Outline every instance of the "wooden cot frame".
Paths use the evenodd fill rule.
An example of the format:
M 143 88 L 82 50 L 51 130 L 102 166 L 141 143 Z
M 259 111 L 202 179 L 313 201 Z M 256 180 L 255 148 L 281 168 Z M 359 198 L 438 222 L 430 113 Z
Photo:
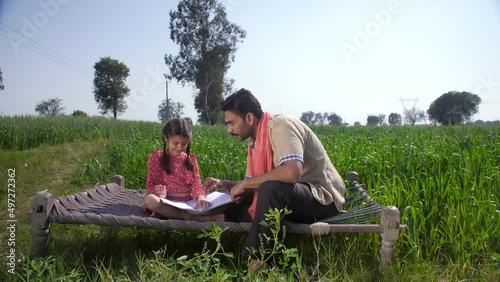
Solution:
M 240 223 L 232 222 L 203 222 L 166 219 L 160 219 L 151 217 L 141 209 L 142 201 L 145 196 L 145 190 L 133 190 L 124 188 L 124 178 L 118 175 L 113 177 L 110 183 L 92 188 L 86 191 L 58 198 L 46 191 L 39 192 L 33 197 L 32 208 L 28 216 L 34 231 L 33 246 L 34 258 L 38 259 L 46 256 L 48 249 L 50 225 L 54 223 L 73 224 L 94 224 L 104 226 L 134 226 L 167 230 L 195 231 L 210 230 L 215 223 L 229 232 L 244 233 L 249 231 L 251 223 L 245 222 Z M 331 218 L 311 224 L 294 224 L 287 227 L 287 232 L 297 234 L 310 234 L 316 236 L 326 235 L 332 233 L 379 233 L 381 237 L 381 245 L 380 258 L 383 265 L 390 264 L 394 259 L 395 247 L 400 233 L 406 232 L 407 228 L 405 224 L 400 224 L 400 213 L 397 207 L 393 206 L 382 207 L 366 193 L 364 186 L 358 183 L 359 178 L 357 172 L 349 172 L 346 178 L 352 184 L 348 189 L 350 193 L 349 200 L 346 195 L 346 212 Z M 369 214 L 376 215 L 375 219 L 379 224 L 371 224 L 363 223 Z

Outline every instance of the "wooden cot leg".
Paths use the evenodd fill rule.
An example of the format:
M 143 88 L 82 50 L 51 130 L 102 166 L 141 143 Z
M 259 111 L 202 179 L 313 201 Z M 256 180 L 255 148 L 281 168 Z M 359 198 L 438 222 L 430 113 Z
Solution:
M 352 182 L 359 182 L 359 177 L 358 173 L 354 171 L 351 171 L 347 173 L 346 178 L 351 184 L 352 186 Z
M 400 213 L 397 207 L 391 206 L 387 206 L 382 209 L 381 224 L 383 228 L 383 232 L 381 234 L 382 241 L 381 252 L 381 261 L 383 265 L 387 265 L 391 263 L 394 258 L 395 249 L 395 245 L 399 235 L 400 229 L 399 230 L 400 220 Z
M 50 225 L 49 214 L 53 207 L 54 202 L 54 198 L 52 194 L 45 191 L 37 193 L 33 199 L 31 212 L 28 215 L 32 226 L 34 230 L 34 236 L 33 245 L 34 259 L 38 260 L 39 259 L 45 257 L 48 249 L 49 235 Z
M 123 188 L 125 188 L 124 183 L 125 181 L 123 176 L 121 175 L 116 175 L 112 177 L 111 180 L 112 183 L 115 183 L 119 185 Z

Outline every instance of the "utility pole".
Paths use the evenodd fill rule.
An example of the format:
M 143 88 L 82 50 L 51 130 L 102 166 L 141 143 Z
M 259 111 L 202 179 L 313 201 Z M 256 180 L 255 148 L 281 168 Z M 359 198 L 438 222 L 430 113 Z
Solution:
M 415 108 L 419 99 L 418 97 L 414 99 L 404 99 L 401 97 L 400 96 L 400 101 L 403 107 L 404 112 L 405 111 L 407 110 L 404 103 L 405 102 L 409 101 L 410 102 L 414 102 L 413 108 Z
M 166 106 L 167 116 L 167 120 L 168 120 L 170 116 L 169 109 L 168 93 L 168 79 L 166 79 Z

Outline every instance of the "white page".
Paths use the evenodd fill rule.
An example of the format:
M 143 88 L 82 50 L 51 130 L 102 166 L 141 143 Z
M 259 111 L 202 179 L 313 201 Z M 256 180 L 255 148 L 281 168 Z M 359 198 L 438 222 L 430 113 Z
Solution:
M 195 208 L 196 204 L 195 200 L 184 201 L 180 201 L 170 200 L 162 198 L 162 202 L 181 209 L 186 210 L 193 212 L 205 212 L 213 209 L 222 205 L 227 204 L 232 202 L 229 194 L 215 191 L 207 195 L 207 200 L 211 203 L 210 207 L 204 209 L 200 208 Z

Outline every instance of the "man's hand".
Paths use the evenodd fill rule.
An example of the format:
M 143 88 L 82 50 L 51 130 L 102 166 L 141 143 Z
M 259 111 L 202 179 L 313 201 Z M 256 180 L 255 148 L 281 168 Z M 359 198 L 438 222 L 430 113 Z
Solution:
M 221 189 L 221 184 L 220 186 L 221 180 L 215 178 L 209 177 L 205 179 L 205 180 L 203 183 L 203 189 L 206 195 L 218 189 Z
M 204 209 L 210 207 L 211 204 L 207 200 L 205 196 L 203 195 L 199 195 L 197 199 L 195 208 L 200 208 Z
M 164 185 L 159 185 L 161 184 L 154 186 L 154 194 L 160 198 L 166 198 L 167 193 L 166 186 Z
M 232 187 L 230 191 L 231 200 L 238 203 L 243 199 L 243 196 L 245 192 L 245 181 L 241 181 Z

